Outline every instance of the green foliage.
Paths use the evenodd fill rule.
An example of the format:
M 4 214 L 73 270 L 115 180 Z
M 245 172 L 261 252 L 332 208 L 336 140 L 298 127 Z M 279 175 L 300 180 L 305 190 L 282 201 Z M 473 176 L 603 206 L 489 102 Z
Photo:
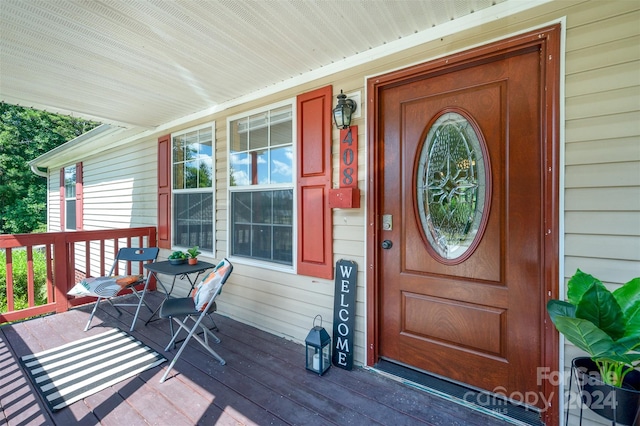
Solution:
M 191 258 L 197 258 L 198 255 L 202 253 L 199 250 L 199 246 L 195 246 L 187 250 L 187 252 Z
M 622 287 L 611 293 L 600 280 L 578 269 L 568 284 L 568 301 L 550 300 L 547 305 L 548 312 L 556 328 L 572 343 L 589 354 L 598 366 L 604 382 L 621 388 L 625 375 L 640 363 L 640 277 L 634 278 Z
M 14 304 L 14 309 L 17 310 L 28 308 L 27 278 L 27 265 L 26 250 L 12 250 L 12 257 Z M 35 305 L 41 305 L 47 303 L 46 272 L 46 257 L 43 250 L 33 250 L 34 285 Z M 7 312 L 7 285 L 6 254 L 4 250 L 0 250 L 0 312 Z
M 33 173 L 28 166 L 28 162 L 58 146 L 94 128 L 99 124 L 75 117 L 59 115 L 22 107 L 0 103 L 0 234 L 30 233 L 46 229 L 46 179 Z
M 169 254 L 168 259 L 176 260 L 181 259 L 187 259 L 187 254 L 181 251 L 174 251 L 170 256 Z

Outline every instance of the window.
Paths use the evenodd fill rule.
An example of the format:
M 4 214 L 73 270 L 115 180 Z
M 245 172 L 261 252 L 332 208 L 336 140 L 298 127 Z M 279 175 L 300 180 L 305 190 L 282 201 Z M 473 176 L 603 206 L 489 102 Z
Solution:
M 294 196 L 293 107 L 290 102 L 234 119 L 229 120 L 229 150 L 230 226 L 230 255 L 293 266 L 294 213 Z
M 204 252 L 214 252 L 214 190 L 213 125 L 189 130 L 172 135 L 172 182 L 173 212 L 172 216 L 173 238 L 173 245 L 183 247 L 199 246 L 200 250 Z
M 64 224 L 64 229 L 69 230 L 76 230 L 76 185 L 77 181 L 76 174 L 76 165 L 64 167 L 64 215 L 65 219 Z

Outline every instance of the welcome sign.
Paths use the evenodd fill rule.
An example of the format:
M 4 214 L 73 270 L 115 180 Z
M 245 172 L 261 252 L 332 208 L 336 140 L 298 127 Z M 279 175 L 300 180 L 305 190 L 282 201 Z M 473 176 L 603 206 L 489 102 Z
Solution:
M 345 260 L 341 259 L 336 264 L 334 303 L 333 338 L 332 362 L 334 366 L 348 370 L 351 370 L 353 366 L 353 349 L 355 318 L 356 285 L 357 269 L 357 264 L 353 261 Z

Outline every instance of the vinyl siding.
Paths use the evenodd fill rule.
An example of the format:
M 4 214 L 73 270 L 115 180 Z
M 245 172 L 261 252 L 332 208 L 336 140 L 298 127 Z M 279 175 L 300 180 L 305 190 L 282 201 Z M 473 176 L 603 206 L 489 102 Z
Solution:
M 567 280 L 578 268 L 603 280 L 612 290 L 640 274 L 640 20 L 639 3 L 627 1 L 612 2 L 593 2 L 574 8 L 567 18 L 565 93 L 566 118 L 565 125 L 565 201 L 564 270 Z M 568 375 L 572 358 L 585 354 L 567 342 L 565 346 L 565 370 Z M 608 424 L 607 420 L 585 409 L 583 424 Z M 579 424 L 579 411 L 575 403 L 570 408 L 569 424 Z
M 149 154 L 155 147 L 154 139 L 149 139 L 129 144 L 96 156 L 87 158 L 84 162 L 84 220 L 86 230 L 120 228 L 154 225 L 156 221 L 157 209 L 155 192 L 157 187 L 156 161 L 155 156 Z M 109 211 L 109 215 L 103 215 L 105 211 Z
M 61 231 L 60 226 L 60 171 L 58 170 L 49 171 L 48 183 L 47 206 L 48 215 L 47 224 L 48 232 L 56 232 Z
M 592 2 L 567 17 L 566 68 L 566 110 L 565 241 L 565 276 L 570 277 L 578 267 L 611 284 L 613 288 L 640 274 L 640 12 L 638 2 L 621 1 L 617 2 Z

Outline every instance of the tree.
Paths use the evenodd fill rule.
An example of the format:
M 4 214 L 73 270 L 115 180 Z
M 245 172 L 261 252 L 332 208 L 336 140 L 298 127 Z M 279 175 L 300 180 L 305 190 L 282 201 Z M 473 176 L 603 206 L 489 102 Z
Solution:
M 46 179 L 33 173 L 28 166 L 28 162 L 58 146 L 96 127 L 98 123 L 79 118 L 45 112 L 23 107 L 0 103 L 0 234 L 7 234 L 41 232 L 46 231 L 46 204 L 47 196 Z

